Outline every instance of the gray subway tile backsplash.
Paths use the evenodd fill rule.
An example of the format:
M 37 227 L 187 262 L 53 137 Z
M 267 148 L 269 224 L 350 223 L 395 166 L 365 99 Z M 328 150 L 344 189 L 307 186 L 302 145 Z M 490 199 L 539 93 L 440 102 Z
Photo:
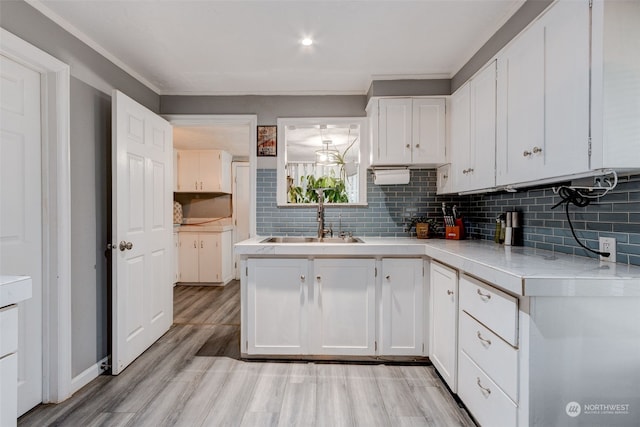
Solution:
M 441 196 L 436 195 L 436 170 L 411 170 L 411 182 L 405 186 L 376 186 L 368 174 L 367 191 L 368 207 L 326 207 L 325 220 L 337 232 L 341 221 L 343 231 L 350 231 L 359 236 L 404 237 L 410 235 L 404 230 L 411 217 L 426 215 L 442 221 L 441 203 L 445 201 L 448 205 L 457 204 L 464 215 L 468 234 L 471 238 L 493 240 L 496 216 L 508 210 L 519 210 L 522 214 L 524 245 L 533 247 L 582 256 L 596 257 L 579 246 L 572 237 L 563 206 L 550 210 L 560 199 L 551 188 L 537 188 L 510 193 L 491 193 L 462 196 L 451 195 Z M 617 262 L 640 265 L 640 175 L 621 178 L 616 189 L 585 208 L 570 206 L 569 211 L 576 233 L 582 242 L 591 248 L 598 249 L 598 236 L 617 238 Z M 257 176 L 257 233 L 262 236 L 273 235 L 314 235 L 317 228 L 315 207 L 303 208 L 279 208 L 276 202 L 276 169 L 259 169 Z M 415 229 L 410 234 L 415 237 Z

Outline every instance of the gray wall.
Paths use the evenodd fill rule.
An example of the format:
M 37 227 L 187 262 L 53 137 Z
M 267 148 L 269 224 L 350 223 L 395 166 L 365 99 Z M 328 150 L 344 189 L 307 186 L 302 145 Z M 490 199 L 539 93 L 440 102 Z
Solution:
M 250 95 L 248 96 L 161 96 L 160 114 L 256 114 L 260 125 L 275 125 L 277 118 L 286 117 L 366 117 L 366 95 L 291 96 L 268 96 Z
M 160 114 L 256 114 L 258 125 L 276 125 L 278 118 L 311 117 L 366 117 L 366 96 L 358 95 L 294 96 L 269 96 L 252 95 L 248 96 L 161 96 Z M 275 157 L 260 157 L 257 162 L 258 168 L 276 168 L 277 163 Z
M 105 244 L 109 241 L 111 214 L 110 194 L 111 162 L 111 100 L 109 96 L 72 77 L 70 111 L 72 120 L 71 133 L 71 203 L 72 207 L 71 222 L 72 263 L 71 267 L 72 329 L 72 364 L 74 376 L 109 354 L 109 320 L 108 307 L 110 264 L 104 254 Z
M 55 24 L 26 3 L 21 1 L 0 1 L 0 26 L 69 65 L 71 73 L 70 135 L 71 153 L 71 201 L 72 209 L 71 228 L 72 374 L 76 376 L 109 354 L 109 265 L 104 257 L 104 251 L 110 227 L 110 202 L 111 92 L 115 87 L 154 111 L 159 111 L 160 97 L 122 70 Z

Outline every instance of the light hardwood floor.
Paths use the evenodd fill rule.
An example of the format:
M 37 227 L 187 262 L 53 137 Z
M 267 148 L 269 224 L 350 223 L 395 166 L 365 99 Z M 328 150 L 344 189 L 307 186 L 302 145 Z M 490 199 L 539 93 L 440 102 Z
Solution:
M 174 325 L 166 334 L 117 377 L 101 375 L 64 403 L 57 405 L 40 405 L 19 419 L 19 426 L 274 426 L 475 426 L 464 409 L 460 408 L 430 365 L 309 362 L 269 362 L 243 361 L 239 359 L 239 282 L 233 282 L 223 288 L 176 286 L 174 293 Z

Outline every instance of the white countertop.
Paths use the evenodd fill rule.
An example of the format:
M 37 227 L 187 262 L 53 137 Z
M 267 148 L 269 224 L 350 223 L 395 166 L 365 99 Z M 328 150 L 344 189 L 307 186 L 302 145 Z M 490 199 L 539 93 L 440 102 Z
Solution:
M 235 252 L 243 257 L 256 256 L 343 256 L 347 257 L 376 256 L 426 256 L 498 286 L 515 295 L 528 296 L 640 296 L 640 267 L 598 261 L 594 258 L 574 256 L 526 247 L 506 247 L 489 241 L 467 240 L 462 241 L 435 239 L 360 237 L 365 243 L 260 243 L 267 237 L 257 237 L 235 244 Z
M 10 276 L 0 275 L 0 308 L 17 303 L 32 297 L 32 279 L 27 276 Z

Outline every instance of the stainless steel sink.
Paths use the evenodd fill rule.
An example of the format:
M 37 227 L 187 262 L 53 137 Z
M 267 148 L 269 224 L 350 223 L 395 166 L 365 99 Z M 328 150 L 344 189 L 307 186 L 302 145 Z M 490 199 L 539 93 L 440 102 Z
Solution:
M 278 237 L 270 237 L 265 239 L 260 242 L 263 243 L 308 243 L 329 243 L 333 244 L 338 243 L 364 243 L 362 240 L 356 237 L 325 237 L 321 239 L 317 237 L 284 236 L 284 237 L 276 236 Z

